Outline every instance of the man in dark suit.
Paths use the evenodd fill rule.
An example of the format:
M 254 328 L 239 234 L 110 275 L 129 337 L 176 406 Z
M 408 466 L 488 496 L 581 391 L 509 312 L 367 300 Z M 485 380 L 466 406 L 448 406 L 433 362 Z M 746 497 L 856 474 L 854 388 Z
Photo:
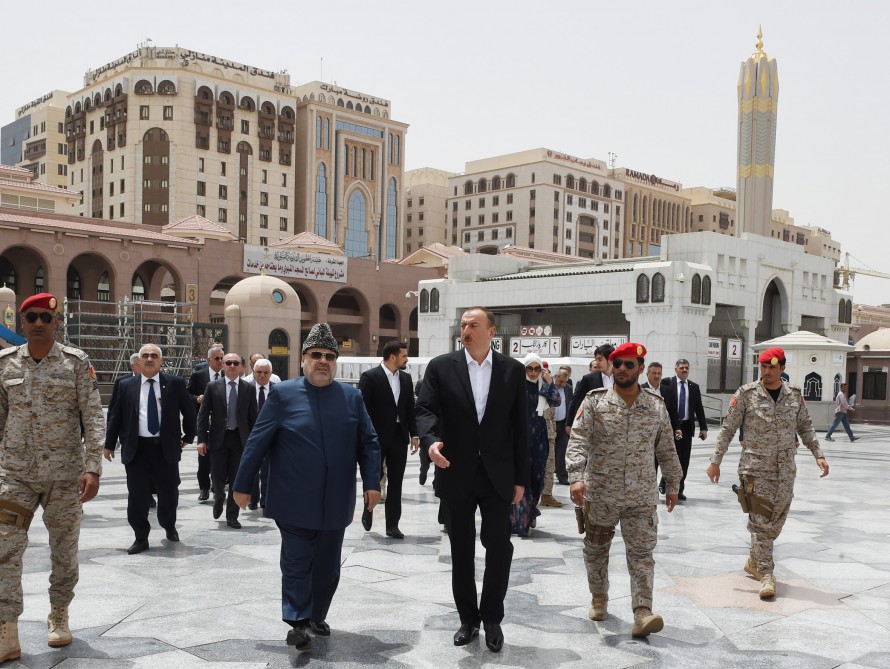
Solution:
M 180 541 L 175 527 L 178 502 L 179 466 L 182 448 L 193 440 L 196 430 L 195 409 L 182 378 L 161 373 L 162 354 L 158 345 L 146 344 L 139 350 L 141 374 L 124 379 L 119 383 L 117 396 L 109 406 L 104 454 L 109 461 L 113 459 L 118 439 L 121 444 L 121 460 L 126 469 L 128 493 L 127 519 L 135 534 L 135 540 L 128 550 L 129 555 L 147 551 L 150 526 L 148 519 L 149 504 L 152 488 L 157 492 L 157 517 L 169 541 Z
M 613 383 L 612 368 L 609 359 L 615 348 L 609 344 L 604 344 L 596 347 L 594 360 L 591 364 L 592 371 L 583 376 L 573 391 L 573 395 L 566 419 L 564 432 L 570 434 L 572 425 L 584 399 L 589 391 L 598 388 L 610 388 Z
M 209 450 L 211 454 L 211 476 L 214 496 L 213 517 L 217 520 L 221 515 L 225 503 L 227 526 L 234 529 L 240 529 L 242 524 L 238 521 L 239 509 L 232 496 L 232 487 L 244 448 L 257 417 L 257 400 L 255 388 L 241 378 L 242 360 L 239 354 L 229 353 L 224 356 L 224 378 L 211 382 L 207 385 L 198 415 L 198 452 L 204 456 Z M 229 488 L 227 501 L 225 487 L 228 482 Z
M 272 388 L 277 384 L 270 379 L 273 375 L 271 361 L 261 357 L 253 360 L 253 370 L 251 384 L 256 391 L 257 409 L 258 416 L 266 401 Z M 254 483 L 248 508 L 255 511 L 257 507 L 265 508 L 268 478 L 268 457 L 262 459 L 261 466 Z
M 268 455 L 270 462 L 266 516 L 275 520 L 281 534 L 282 619 L 294 628 L 288 633 L 287 643 L 301 650 L 311 646 L 309 632 L 328 637 L 332 632 L 325 620 L 339 582 L 342 546 L 345 529 L 353 521 L 356 502 L 356 466 L 360 468 L 365 506 L 373 510 L 380 497 L 380 451 L 375 432 L 359 391 L 347 384 L 335 381 L 338 345 L 328 325 L 321 322 L 312 327 L 302 346 L 302 377 L 282 382 L 273 388 L 248 442 L 234 485 L 235 498 L 241 509 L 248 503 L 250 490 L 262 459 Z
M 383 351 L 383 360 L 379 366 L 363 372 L 358 383 L 358 388 L 362 393 L 365 405 L 378 437 L 381 449 L 382 465 L 386 467 L 388 482 L 385 506 L 386 536 L 403 540 L 404 536 L 398 527 L 401 516 L 401 494 L 409 441 L 412 455 L 418 451 L 419 443 L 415 418 L 415 402 L 410 375 L 404 371 L 408 363 L 407 344 L 394 339 L 385 345 Z M 370 526 L 370 512 L 366 509 L 363 513 L 363 522 L 366 528 Z
M 462 314 L 460 327 L 463 350 L 438 356 L 428 364 L 417 408 L 417 422 L 422 444 L 437 468 L 436 488 L 446 510 L 452 557 L 452 589 L 461 624 L 453 639 L 456 646 L 465 645 L 478 635 L 480 621 L 484 624 L 487 647 L 496 653 L 502 649 L 504 639 L 500 624 L 504 615 L 504 600 L 508 586 L 513 549 L 510 539 L 510 506 L 519 502 L 529 481 L 531 468 L 525 374 L 523 363 L 490 350 L 495 330 L 494 315 L 485 307 L 473 307 Z M 486 550 L 486 561 L 481 598 L 478 605 L 475 578 L 475 513 L 478 506 L 482 519 L 481 541 Z
M 660 389 L 663 372 L 663 367 L 661 363 L 657 362 L 651 362 L 647 368 L 647 381 L 639 385 L 646 390 L 646 388 L 651 389 L 658 394 L 661 395 L 661 391 Z
M 196 405 L 196 413 L 199 409 L 203 401 L 205 388 L 209 382 L 223 378 L 223 368 L 224 350 L 221 344 L 215 344 L 208 350 L 206 365 L 197 365 L 189 380 L 188 391 L 194 398 Z M 197 478 L 200 490 L 198 500 L 203 501 L 208 500 L 211 487 L 211 474 L 210 455 L 198 454 L 198 463 Z
M 554 381 L 560 397 L 560 403 L 555 409 L 556 432 L 555 437 L 555 470 L 558 482 L 562 485 L 569 485 L 565 458 L 569 434 L 565 429 L 569 408 L 573 399 L 573 389 L 570 383 L 570 369 L 561 366 L 554 377 Z
M 699 385 L 688 380 L 689 370 L 689 362 L 685 359 L 679 359 L 675 366 L 675 376 L 661 380 L 661 394 L 666 404 L 674 432 L 676 449 L 683 471 L 683 478 L 680 485 L 678 500 L 685 502 L 684 485 L 690 461 L 692 440 L 695 430 L 694 416 L 699 425 L 699 436 L 703 441 L 707 436 L 707 425 Z M 665 480 L 663 476 L 658 488 L 664 495 L 665 487 Z

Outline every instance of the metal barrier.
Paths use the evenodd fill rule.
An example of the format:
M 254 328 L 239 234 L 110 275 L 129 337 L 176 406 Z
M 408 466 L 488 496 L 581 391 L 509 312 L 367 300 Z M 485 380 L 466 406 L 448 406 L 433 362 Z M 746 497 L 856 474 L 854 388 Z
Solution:
M 706 418 L 706 423 L 714 423 L 718 426 L 722 425 L 724 414 L 724 400 L 715 396 L 701 393 L 702 404 Z

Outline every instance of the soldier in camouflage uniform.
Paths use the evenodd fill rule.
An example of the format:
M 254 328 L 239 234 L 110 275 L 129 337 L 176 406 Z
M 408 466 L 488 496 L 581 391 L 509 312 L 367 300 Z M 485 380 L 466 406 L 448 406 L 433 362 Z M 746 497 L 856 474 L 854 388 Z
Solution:
M 739 498 L 748 517 L 748 529 L 752 536 L 750 554 L 743 569 L 761 582 L 759 598 L 775 597 L 776 585 L 774 574 L 773 545 L 785 522 L 790 508 L 796 471 L 795 458 L 798 434 L 816 459 L 823 477 L 828 475 L 829 467 L 820 448 L 810 416 L 799 388 L 784 382 L 781 376 L 786 363 L 784 351 L 778 347 L 765 350 L 759 357 L 761 380 L 741 386 L 734 395 L 717 440 L 707 473 L 713 484 L 719 481 L 720 465 L 732 438 L 741 426 L 744 431 L 743 448 L 738 467 L 740 479 Z
M 657 490 L 651 463 L 657 458 L 667 481 L 666 507 L 670 513 L 677 502 L 682 470 L 674 447 L 671 423 L 663 399 L 651 389 L 640 389 L 638 378 L 644 367 L 645 347 L 636 343 L 627 343 L 617 348 L 610 356 L 614 371 L 614 386 L 590 391 L 582 402 L 580 415 L 573 424 L 566 456 L 571 498 L 577 506 L 584 505 L 586 533 L 583 550 L 592 600 L 588 616 L 593 620 L 605 620 L 607 616 L 609 551 L 616 525 L 621 524 L 630 579 L 634 615 L 633 636 L 646 636 L 663 628 L 663 618 L 651 612 L 654 575 L 653 551 L 657 541 Z
M 38 504 L 43 507 L 43 521 L 47 529 L 51 554 L 50 597 L 51 611 L 48 618 L 48 645 L 61 647 L 73 641 L 68 624 L 68 609 L 78 577 L 78 543 L 83 504 L 98 494 L 104 427 L 104 418 L 93 369 L 84 351 L 58 344 L 53 337 L 59 322 L 57 298 L 44 292 L 25 300 L 21 305 L 23 333 L 28 343 L 0 351 L 0 662 L 21 656 L 16 623 L 23 610 L 22 560 L 28 541 L 27 531 Z

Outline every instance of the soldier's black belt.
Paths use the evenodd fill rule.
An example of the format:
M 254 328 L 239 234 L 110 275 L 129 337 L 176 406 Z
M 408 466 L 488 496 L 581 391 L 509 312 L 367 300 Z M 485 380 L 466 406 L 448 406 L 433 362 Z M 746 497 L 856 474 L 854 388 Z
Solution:
M 0 500 L 0 524 L 7 524 L 16 526 L 26 530 L 29 528 L 34 515 L 32 511 L 22 506 L 6 500 Z

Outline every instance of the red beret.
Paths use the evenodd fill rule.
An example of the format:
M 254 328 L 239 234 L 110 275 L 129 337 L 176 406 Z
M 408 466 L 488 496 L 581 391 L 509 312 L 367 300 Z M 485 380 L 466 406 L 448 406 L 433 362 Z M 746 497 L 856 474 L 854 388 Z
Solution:
M 758 362 L 773 365 L 785 365 L 785 354 L 783 349 L 779 347 L 772 347 L 762 352 L 758 358 Z
M 646 348 L 641 344 L 632 342 L 628 342 L 619 346 L 613 351 L 609 357 L 610 362 L 616 358 L 638 358 L 646 356 Z
M 49 310 L 57 311 L 59 306 L 59 301 L 54 295 L 47 293 L 39 293 L 24 300 L 20 308 L 20 312 L 24 312 L 30 308 L 48 309 Z

